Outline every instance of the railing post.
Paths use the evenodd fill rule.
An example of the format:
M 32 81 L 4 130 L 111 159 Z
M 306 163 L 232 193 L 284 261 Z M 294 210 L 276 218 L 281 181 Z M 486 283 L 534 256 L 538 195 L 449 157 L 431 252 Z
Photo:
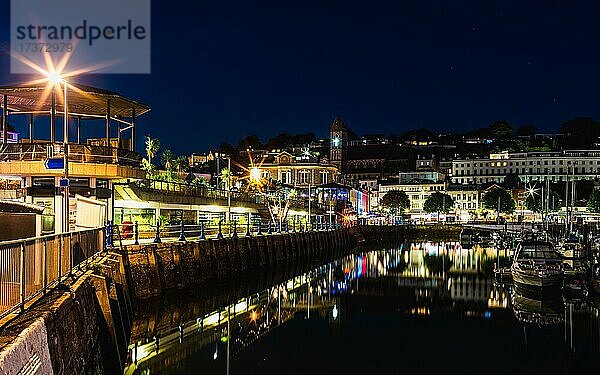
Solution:
M 58 279 L 60 280 L 62 276 L 62 254 L 63 242 L 62 235 L 58 235 L 59 241 L 58 251 L 59 255 L 58 259 Z
M 42 241 L 43 247 L 43 291 L 44 295 L 46 293 L 47 283 L 47 242 L 46 238 L 43 238 L 43 243 Z
M 220 219 L 218 223 L 218 230 L 217 239 L 223 239 L 222 227 L 222 223 L 223 219 Z
M 160 243 L 162 242 L 160 236 L 160 220 L 157 220 L 156 223 L 156 233 L 155 238 L 153 242 L 156 243 Z
M 200 225 L 200 235 L 199 239 L 201 240 L 205 240 L 206 238 L 204 231 L 204 224 L 201 220 Z
M 268 223 L 267 234 L 271 235 L 269 234 L 272 234 L 272 224 L 270 219 Z
M 232 236 L 233 238 L 237 238 L 238 237 L 237 230 L 237 220 L 234 220 L 233 223 L 233 232 Z
M 180 235 L 178 240 L 181 241 L 186 241 L 185 232 L 184 222 L 182 218 L 180 221 Z
M 20 267 L 20 308 L 22 313 L 24 311 L 25 303 L 25 297 L 26 289 L 25 285 L 26 281 L 25 272 L 26 267 L 25 252 L 25 242 L 23 241 L 20 245 L 21 262 Z
M 247 227 L 246 236 L 246 237 L 250 237 L 252 236 L 250 228 L 251 214 L 252 213 L 248 213 Z
M 107 220 L 107 246 L 109 247 L 113 247 L 113 221 L 109 220 L 108 222 Z
M 262 236 L 262 228 L 261 230 L 262 224 L 262 220 L 259 216 L 258 223 L 258 227 L 257 236 Z
M 139 245 L 139 225 L 137 221 L 135 221 L 134 226 L 134 245 Z

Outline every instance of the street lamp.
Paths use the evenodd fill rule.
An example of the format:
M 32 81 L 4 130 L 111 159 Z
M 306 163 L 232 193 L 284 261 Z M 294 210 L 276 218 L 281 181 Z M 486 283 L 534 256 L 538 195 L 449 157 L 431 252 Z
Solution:
M 68 84 L 65 78 L 56 72 L 47 72 L 47 78 L 49 82 L 60 87 L 61 83 L 63 86 L 63 127 L 63 142 L 64 162 L 63 160 L 64 168 L 64 178 L 65 182 L 64 191 L 63 218 L 63 232 L 69 232 L 69 211 L 70 207 L 69 200 L 69 183 L 68 179 L 69 175 L 68 168 L 68 101 L 67 92 Z

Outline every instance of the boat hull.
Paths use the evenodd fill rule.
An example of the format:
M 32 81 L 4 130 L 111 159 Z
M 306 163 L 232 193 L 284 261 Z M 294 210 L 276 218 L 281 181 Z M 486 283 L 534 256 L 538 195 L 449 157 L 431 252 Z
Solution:
M 542 276 L 514 269 L 512 271 L 513 282 L 518 285 L 523 287 L 532 288 L 558 288 L 562 287 L 563 283 L 563 274 L 558 274 L 544 275 Z

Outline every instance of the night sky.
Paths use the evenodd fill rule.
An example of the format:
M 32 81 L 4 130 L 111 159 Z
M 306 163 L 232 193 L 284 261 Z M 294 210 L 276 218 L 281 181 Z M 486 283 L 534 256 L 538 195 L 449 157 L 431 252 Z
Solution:
M 356 133 L 398 133 L 425 127 L 435 132 L 468 130 L 486 126 L 494 120 L 507 120 L 516 125 L 533 124 L 542 131 L 555 132 L 562 122 L 576 116 L 600 117 L 600 29 L 597 23 L 600 13 L 600 4 L 558 1 L 538 2 L 505 1 L 494 4 L 419 1 L 380 3 L 376 2 L 322 1 L 310 5 L 307 1 L 263 2 L 257 5 L 247 1 L 232 3 L 169 0 L 152 2 L 152 75 L 95 75 L 80 78 L 76 81 L 116 91 L 150 105 L 153 111 L 140 119 L 141 133 L 159 137 L 164 145 L 178 153 L 203 152 L 225 141 L 237 143 L 242 137 L 257 133 L 264 140 L 281 132 L 296 133 L 314 132 L 319 137 L 326 137 L 332 118 L 339 113 Z M 0 59 L 0 84 L 13 83 L 24 78 L 9 74 L 9 58 Z M 9 16 L 4 10 L 0 15 L 0 40 L 7 46 L 9 39 Z

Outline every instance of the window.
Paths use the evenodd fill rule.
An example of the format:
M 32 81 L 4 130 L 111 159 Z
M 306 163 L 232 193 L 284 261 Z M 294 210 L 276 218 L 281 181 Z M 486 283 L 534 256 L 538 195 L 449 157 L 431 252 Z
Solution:
M 306 170 L 303 170 L 299 172 L 299 184 L 308 184 L 310 181 L 310 171 Z
M 72 187 L 89 187 L 89 178 L 70 178 L 69 181 L 69 185 Z
M 328 182 L 328 172 L 326 171 L 321 171 L 320 174 L 320 179 L 322 184 L 327 184 Z
M 55 178 L 53 177 L 32 177 L 32 186 L 37 186 L 54 187 L 55 185 Z
M 96 182 L 96 187 L 99 188 L 108 188 L 109 185 L 108 180 L 102 179 L 97 179 Z
M 291 178 L 291 172 L 289 171 L 282 171 L 281 173 L 281 177 L 280 179 L 282 183 L 287 184 L 285 183 L 289 184 L 292 183 Z

